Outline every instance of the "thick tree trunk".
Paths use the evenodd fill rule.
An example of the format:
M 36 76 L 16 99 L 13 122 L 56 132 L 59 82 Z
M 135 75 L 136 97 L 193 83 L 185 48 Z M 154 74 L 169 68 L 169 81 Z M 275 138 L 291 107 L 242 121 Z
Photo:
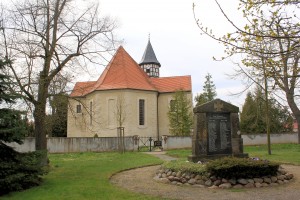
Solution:
M 46 82 L 45 84 L 45 79 L 41 74 L 40 77 L 38 92 L 38 99 L 36 104 L 35 105 L 34 115 L 35 125 L 35 144 L 36 150 L 39 150 L 44 151 L 44 156 L 41 161 L 41 165 L 45 166 L 46 165 L 48 164 L 47 148 L 46 129 L 45 125 L 46 111 L 46 104 L 48 92 L 48 88 Z
M 288 103 L 294 116 L 295 117 L 299 127 L 300 124 L 300 111 L 296 104 L 294 100 L 294 95 L 287 93 L 286 95 Z M 298 126 L 298 144 L 300 144 L 300 130 Z
M 34 115 L 35 125 L 35 144 L 36 150 L 47 150 L 46 132 L 45 129 L 45 105 L 43 105 L 40 103 L 38 103 L 35 107 Z
M 45 110 L 46 104 L 44 103 L 37 103 L 39 104 L 35 105 L 34 117 L 35 123 L 35 131 L 34 129 L 35 137 L 35 146 L 37 151 L 42 151 L 42 156 L 40 161 L 40 165 L 43 166 L 47 166 L 49 163 L 49 161 L 47 153 L 47 143 L 45 127 Z
M 297 129 L 298 135 L 298 144 L 300 144 L 300 127 L 299 129 L 300 121 L 300 115 L 296 115 L 298 116 L 295 116 L 298 126 L 298 131 Z

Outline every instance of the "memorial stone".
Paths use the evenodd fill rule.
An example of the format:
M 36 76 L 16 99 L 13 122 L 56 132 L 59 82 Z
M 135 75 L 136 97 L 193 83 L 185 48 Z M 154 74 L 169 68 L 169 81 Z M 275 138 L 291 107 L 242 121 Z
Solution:
M 219 99 L 217 99 L 212 101 L 194 108 L 194 132 L 192 140 L 192 155 L 188 157 L 189 160 L 195 162 L 218 158 L 226 156 L 248 157 L 248 154 L 243 154 L 243 141 L 239 132 L 239 115 L 238 117 L 239 108 L 233 105 Z

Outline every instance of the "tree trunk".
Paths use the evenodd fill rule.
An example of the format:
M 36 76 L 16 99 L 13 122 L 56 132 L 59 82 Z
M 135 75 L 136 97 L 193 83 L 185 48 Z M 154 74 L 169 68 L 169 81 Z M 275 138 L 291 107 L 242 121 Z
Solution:
M 295 116 L 298 126 L 298 131 L 297 129 L 298 135 L 298 144 L 300 144 L 300 130 L 299 126 L 300 122 L 300 115 L 296 115 L 298 116 Z
M 294 116 L 295 117 L 299 127 L 300 124 L 300 111 L 296 104 L 294 100 L 294 95 L 289 93 L 286 93 L 286 97 L 289 105 Z M 298 144 L 300 144 L 300 130 L 298 126 Z
M 34 115 L 35 127 L 35 144 L 36 150 L 47 150 L 46 132 L 45 129 L 45 104 L 39 102 L 35 107 Z
M 48 88 L 45 79 L 41 74 L 40 78 L 38 90 L 38 99 L 35 105 L 34 115 L 35 125 L 35 144 L 36 150 L 44 151 L 44 156 L 41 160 L 41 165 L 46 166 L 49 162 L 47 154 L 47 149 L 46 128 L 45 120 L 46 116 L 46 104 L 48 92 Z
M 40 161 L 40 165 L 43 166 L 45 166 L 49 164 L 49 162 L 47 154 L 47 143 L 45 127 L 45 111 L 46 103 L 39 103 L 35 105 L 34 115 L 35 127 L 34 131 L 35 135 L 35 145 L 36 151 L 42 151 L 42 156 Z

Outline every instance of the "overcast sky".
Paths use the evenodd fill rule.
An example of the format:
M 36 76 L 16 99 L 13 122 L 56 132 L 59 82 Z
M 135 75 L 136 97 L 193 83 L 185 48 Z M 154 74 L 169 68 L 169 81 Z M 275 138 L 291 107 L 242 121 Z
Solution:
M 213 61 L 212 56 L 221 57 L 225 55 L 223 45 L 203 35 L 200 35 L 200 31 L 197 27 L 193 15 L 192 6 L 194 1 L 196 5 L 197 17 L 207 26 L 211 27 L 215 33 L 221 33 L 225 34 L 231 30 L 230 24 L 226 22 L 224 18 L 213 0 L 200 0 L 196 1 L 188 0 L 100 0 L 100 9 L 102 13 L 118 20 L 119 27 L 117 31 L 117 36 L 124 41 L 123 46 L 128 53 L 139 63 L 145 50 L 148 39 L 148 35 L 150 32 L 150 39 L 157 58 L 161 64 L 160 73 L 161 77 L 171 76 L 192 75 L 193 94 L 202 93 L 206 74 L 210 73 L 216 86 L 218 97 L 224 100 L 240 106 L 244 103 L 244 96 L 238 97 L 229 95 L 243 90 L 243 86 L 240 79 L 234 80 L 230 79 L 226 74 L 232 74 L 235 66 L 231 61 Z M 234 20 L 239 21 L 242 19 L 237 11 L 237 0 L 219 0 L 224 9 Z

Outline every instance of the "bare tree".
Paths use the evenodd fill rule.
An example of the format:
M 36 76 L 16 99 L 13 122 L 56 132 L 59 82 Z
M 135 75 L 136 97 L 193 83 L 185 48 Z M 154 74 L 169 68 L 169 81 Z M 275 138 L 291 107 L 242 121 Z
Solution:
M 272 92 L 277 94 L 282 93 L 294 116 L 300 125 L 300 110 L 298 106 L 300 93 L 299 88 L 299 76 L 300 70 L 299 65 L 300 53 L 299 49 L 300 45 L 300 25 L 298 16 L 299 2 L 290 0 L 284 1 L 270 1 L 266 0 L 262 1 L 254 0 L 240 0 L 240 9 L 247 22 L 243 28 L 239 27 L 236 22 L 229 18 L 217 0 L 215 0 L 220 9 L 220 11 L 230 24 L 234 27 L 235 31 L 227 34 L 221 37 L 216 36 L 195 17 L 198 26 L 202 33 L 206 34 L 213 39 L 223 43 L 226 49 L 227 56 L 222 59 L 236 55 L 241 55 L 242 57 L 240 68 L 240 72 L 253 80 L 252 77 L 255 76 L 261 79 L 265 78 L 272 87 Z M 300 128 L 298 131 L 298 142 L 300 145 Z M 257 64 L 263 60 L 263 64 Z M 268 84 L 263 83 L 261 87 Z M 257 63 L 256 59 L 260 61 Z
M 116 104 L 115 116 L 118 128 L 119 127 L 123 127 L 124 123 L 126 119 L 126 107 L 127 107 L 124 95 L 122 94 L 124 93 L 120 94 L 119 93 Z
M 124 134 L 125 129 L 124 124 L 124 123 L 126 119 L 126 107 L 127 107 L 124 95 L 122 92 L 120 95 L 119 93 L 116 104 L 115 116 L 117 124 L 117 130 L 118 144 L 119 152 L 124 153 L 125 151 Z
M 114 49 L 114 39 L 113 32 L 116 27 L 115 22 L 106 17 L 103 18 L 99 17 L 99 10 L 97 4 L 87 5 L 81 4 L 77 1 L 65 0 L 34 0 L 22 1 L 13 2 L 7 7 L 3 7 L 1 16 L 2 26 L 1 48 L 6 51 L 2 52 L 5 56 L 13 61 L 9 66 L 18 87 L 14 88 L 15 92 L 21 94 L 23 98 L 34 106 L 34 111 L 33 113 L 35 126 L 36 146 L 36 150 L 47 150 L 45 127 L 46 103 L 50 95 L 49 91 L 49 87 L 58 74 L 69 73 L 75 70 L 78 65 L 86 66 L 89 62 L 97 62 L 97 59 L 103 57 L 103 54 Z

